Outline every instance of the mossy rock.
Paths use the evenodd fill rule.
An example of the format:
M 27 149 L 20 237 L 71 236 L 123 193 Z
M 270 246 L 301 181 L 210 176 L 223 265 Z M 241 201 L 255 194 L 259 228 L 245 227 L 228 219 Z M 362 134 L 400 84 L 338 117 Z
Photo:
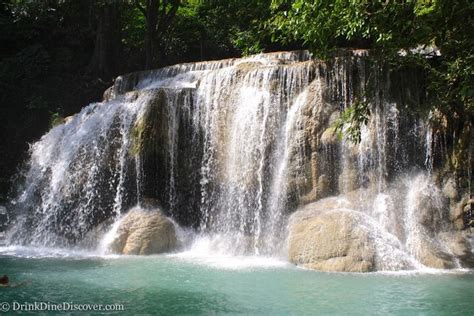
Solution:
M 136 120 L 131 132 L 131 139 L 130 154 L 135 155 L 142 154 L 145 149 L 155 150 L 158 149 L 157 144 L 166 145 L 166 140 L 168 128 L 168 112 L 166 92 L 162 89 L 157 89 L 148 106 L 148 107 L 144 114 Z

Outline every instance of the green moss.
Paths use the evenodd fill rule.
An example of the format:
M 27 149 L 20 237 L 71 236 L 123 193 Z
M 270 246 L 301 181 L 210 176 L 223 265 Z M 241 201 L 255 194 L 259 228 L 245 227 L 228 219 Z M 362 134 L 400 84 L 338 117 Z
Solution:
M 145 149 L 150 153 L 154 153 L 159 152 L 166 142 L 168 124 L 167 105 L 167 101 L 166 92 L 162 89 L 151 92 L 156 94 L 152 98 L 145 113 L 141 117 L 136 120 L 131 132 L 131 139 L 130 154 L 133 155 L 143 154 Z
M 55 112 L 51 114 L 50 121 L 50 128 L 52 128 L 61 124 L 64 123 L 64 118 L 60 113 L 56 112 Z
M 138 155 L 142 152 L 144 147 L 145 137 L 147 130 L 149 127 L 146 122 L 147 120 L 147 116 L 145 112 L 145 115 L 138 119 L 135 123 L 132 129 L 131 134 L 131 145 L 129 151 L 131 155 Z
M 471 145 L 471 141 L 474 133 L 473 132 L 472 126 L 469 122 L 463 126 L 461 132 L 459 137 L 458 137 L 451 155 L 450 164 L 453 169 L 458 172 L 462 171 L 462 170 L 466 169 L 466 163 L 471 163 L 470 161 L 469 152 L 472 150 Z

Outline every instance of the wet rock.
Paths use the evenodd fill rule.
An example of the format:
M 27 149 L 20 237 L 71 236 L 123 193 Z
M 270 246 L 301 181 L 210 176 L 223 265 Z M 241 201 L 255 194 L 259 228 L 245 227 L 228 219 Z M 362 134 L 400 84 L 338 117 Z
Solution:
M 110 225 L 114 223 L 110 221 L 107 221 L 100 223 L 85 234 L 83 238 L 77 245 L 83 248 L 92 250 L 96 250 L 98 245 L 103 237 L 107 232 L 110 226 Z
M 303 191 L 299 190 L 304 196 L 302 200 L 307 203 L 313 201 L 318 198 L 317 193 L 318 179 L 322 174 L 321 166 L 322 168 L 321 153 L 318 151 L 321 146 L 321 136 L 331 123 L 331 118 L 339 115 L 336 107 L 330 102 L 330 98 L 327 93 L 325 82 L 319 78 L 312 81 L 308 88 L 308 92 L 307 99 L 302 111 L 303 117 L 302 122 L 304 122 L 304 133 L 305 143 L 307 147 L 305 151 L 311 154 L 304 158 L 309 160 L 309 167 L 307 170 L 306 177 L 309 181 L 309 186 Z
M 136 207 L 127 213 L 121 221 L 114 240 L 110 245 L 111 252 L 116 253 L 132 255 L 142 255 L 155 254 L 167 252 L 174 250 L 177 246 L 177 240 L 175 228 L 172 222 L 161 213 L 158 209 L 152 210 L 146 210 Z
M 242 62 L 235 65 L 236 72 L 241 75 L 241 74 L 246 73 L 259 68 L 261 65 L 262 67 L 262 63 L 258 62 L 246 61 L 248 62 Z
M 362 224 L 364 219 L 362 214 L 345 209 L 346 201 L 334 198 L 328 198 L 307 205 L 291 216 L 289 230 L 289 258 L 291 262 L 312 269 L 324 271 L 357 272 L 366 272 L 375 270 L 375 247 L 366 228 Z
M 438 243 L 433 241 L 429 239 L 420 239 L 418 249 L 415 254 L 416 257 L 419 262 L 428 267 L 440 269 L 450 269 L 456 267 L 455 260 L 453 255 L 442 250 Z
M 474 203 L 474 199 L 469 199 L 469 195 L 466 194 L 458 203 L 451 203 L 450 210 L 450 219 L 453 223 L 456 230 L 462 230 L 467 228 L 471 226 L 472 228 L 472 206 Z
M 73 115 L 69 116 L 68 116 L 64 118 L 64 123 L 66 123 L 66 124 L 70 122 L 74 119 L 75 116 Z
M 442 201 L 438 200 L 429 194 L 418 196 L 413 210 L 417 228 L 410 229 L 406 234 L 406 223 L 395 217 L 381 216 L 368 201 L 375 201 L 384 204 L 383 209 L 390 208 L 393 212 L 397 212 L 395 204 L 383 200 L 384 196 L 367 189 L 358 189 L 337 197 L 326 198 L 302 207 L 290 217 L 288 244 L 290 261 L 308 268 L 325 271 L 364 272 L 378 270 L 396 270 L 416 267 L 414 259 L 425 266 L 440 269 L 449 269 L 459 267 L 459 261 L 462 267 L 470 267 L 474 261 L 469 241 L 464 232 L 452 233 L 448 238 L 442 234 L 448 234 L 450 228 L 444 225 Z M 443 229 L 447 229 L 446 233 L 439 233 Z
M 328 127 L 322 134 L 321 139 L 321 143 L 326 146 L 332 145 L 336 145 L 339 141 L 338 134 L 335 127 Z
M 111 86 L 105 90 L 103 94 L 102 101 L 106 102 L 111 100 L 115 98 L 116 97 L 115 93 L 115 89 L 114 86 Z
M 320 198 L 326 197 L 329 195 L 330 195 L 331 188 L 330 187 L 330 182 L 329 177 L 323 174 L 318 178 L 317 191 L 317 197 Z
M 311 191 L 304 195 L 299 198 L 298 202 L 300 205 L 304 205 L 315 201 L 318 199 L 317 194 L 317 188 L 311 190 Z
M 474 268 L 474 249 L 472 249 L 471 243 L 469 240 L 472 238 L 471 233 L 468 229 L 464 231 L 448 232 L 444 233 L 441 237 L 449 247 L 453 255 L 456 256 L 459 261 L 459 264 L 464 268 Z
M 358 182 L 358 177 L 357 170 L 356 170 L 352 168 L 345 168 L 342 172 L 339 177 L 339 190 L 341 193 L 345 193 L 356 190 L 359 187 Z
M 464 215 L 469 209 L 465 207 L 470 205 L 468 204 L 467 203 L 467 198 L 465 198 L 453 206 L 451 206 L 450 211 L 450 218 L 454 225 L 454 226 L 457 230 L 461 230 L 465 228 L 465 224 Z
M 444 242 L 440 236 L 441 232 L 449 230 L 449 213 L 446 211 L 450 208 L 448 201 L 441 190 L 428 178 L 420 178 L 412 188 L 411 196 L 406 216 L 409 217 L 412 224 L 407 237 L 407 246 L 411 254 L 422 264 L 428 267 L 441 269 L 456 268 L 456 259 L 450 247 Z
M 154 209 L 158 209 L 162 207 L 162 203 L 156 198 L 152 197 L 144 197 L 141 202 L 140 205 L 141 207 L 145 209 L 149 209 L 153 210 Z
M 335 111 L 330 114 L 330 115 L 328 120 L 326 124 L 327 127 L 322 134 L 320 140 L 322 145 L 328 146 L 331 145 L 337 145 L 340 141 L 337 129 L 336 130 L 336 125 L 338 120 L 340 116 L 340 112 L 339 111 Z
M 448 207 L 447 200 L 442 195 L 439 189 L 427 179 L 425 178 L 415 184 L 418 184 L 413 189 L 412 205 L 411 207 L 414 211 L 413 215 L 417 223 L 421 224 L 420 229 L 423 229 L 430 236 L 434 236 L 434 233 L 439 231 L 443 224 L 444 223 L 449 221 L 449 215 L 447 211 Z
M 451 178 L 449 178 L 444 185 L 442 191 L 444 195 L 445 196 L 450 199 L 455 199 L 458 197 L 458 193 L 455 180 Z

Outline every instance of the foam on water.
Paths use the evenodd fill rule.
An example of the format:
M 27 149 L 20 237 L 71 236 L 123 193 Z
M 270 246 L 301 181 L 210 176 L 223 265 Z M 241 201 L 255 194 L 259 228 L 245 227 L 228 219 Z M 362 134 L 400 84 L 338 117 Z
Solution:
M 135 258 L 140 258 L 140 260 L 154 260 L 158 257 L 164 257 L 180 261 L 207 266 L 217 269 L 238 270 L 244 269 L 271 268 L 283 268 L 293 266 L 286 261 L 270 257 L 254 256 L 235 256 L 212 252 L 206 247 L 202 248 L 203 240 L 188 250 L 181 252 L 161 255 L 143 256 L 134 256 L 109 254 L 99 251 L 89 251 L 78 249 L 53 248 L 41 247 L 13 246 L 0 247 L 0 256 L 5 257 L 12 257 L 34 259 L 50 258 L 63 259 L 90 259 L 99 258 L 103 259 L 124 260 Z
M 118 230 L 122 221 L 122 218 L 118 218 L 120 219 L 117 219 L 108 232 L 106 232 L 100 241 L 98 246 L 97 251 L 100 254 L 105 255 L 109 254 L 109 247 L 116 237 L 117 233 Z
M 209 253 L 204 255 L 190 251 L 168 255 L 168 257 L 186 261 L 187 262 L 211 267 L 217 269 L 233 270 L 254 269 L 270 269 L 291 267 L 293 266 L 286 261 L 276 259 L 272 257 L 254 256 L 244 256 L 222 255 Z
M 213 251 L 211 246 L 212 242 L 208 237 L 198 238 L 189 249 L 180 252 L 160 255 L 142 256 L 119 255 L 113 254 L 106 254 L 93 250 L 89 251 L 78 249 L 54 248 L 43 247 L 11 246 L 0 247 L 0 257 L 8 257 L 32 259 L 87 260 L 101 259 L 108 260 L 125 260 L 138 259 L 152 262 L 160 258 L 165 258 L 169 260 L 171 265 L 173 261 L 195 264 L 213 269 L 222 270 L 250 270 L 273 269 L 292 269 L 313 270 L 305 268 L 301 266 L 296 266 L 281 258 L 258 256 L 241 256 L 227 255 L 224 253 L 217 253 Z M 331 272 L 331 273 L 343 275 L 365 275 L 369 276 L 374 275 L 401 276 L 436 275 L 461 275 L 474 272 L 472 269 L 464 269 L 460 268 L 448 270 L 446 269 L 436 269 L 422 266 L 411 270 L 379 271 L 366 273 L 340 272 Z
M 42 247 L 17 246 L 7 246 L 3 247 L 0 247 L 0 256 L 37 259 L 40 258 L 85 258 L 96 257 L 99 255 L 97 253 L 85 250 L 79 249 L 54 248 Z
M 283 258 L 249 255 L 237 255 L 230 249 L 226 249 L 226 247 L 232 247 L 232 241 L 221 235 L 205 236 L 196 235 L 189 245 L 185 247 L 183 251 L 176 253 L 167 255 L 168 257 L 186 261 L 187 262 L 203 265 L 218 269 L 225 269 L 234 270 L 260 268 L 280 268 L 292 266 Z

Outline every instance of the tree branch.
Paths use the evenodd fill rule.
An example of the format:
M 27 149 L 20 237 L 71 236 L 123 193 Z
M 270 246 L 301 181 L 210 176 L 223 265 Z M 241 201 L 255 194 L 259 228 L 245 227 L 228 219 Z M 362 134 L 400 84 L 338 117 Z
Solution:
M 147 13 L 145 8 L 140 4 L 139 0 L 135 0 L 134 2 L 133 0 L 133 4 L 134 4 L 136 8 L 138 8 L 145 17 L 145 18 L 147 17 Z
M 181 4 L 181 0 L 177 0 L 171 1 L 171 7 L 167 12 L 166 7 L 168 3 L 168 1 L 167 0 L 163 0 L 163 9 L 161 12 L 161 17 L 158 25 L 157 26 L 158 33 L 164 33 L 168 28 L 172 19 L 173 19 L 176 14 L 178 9 Z

